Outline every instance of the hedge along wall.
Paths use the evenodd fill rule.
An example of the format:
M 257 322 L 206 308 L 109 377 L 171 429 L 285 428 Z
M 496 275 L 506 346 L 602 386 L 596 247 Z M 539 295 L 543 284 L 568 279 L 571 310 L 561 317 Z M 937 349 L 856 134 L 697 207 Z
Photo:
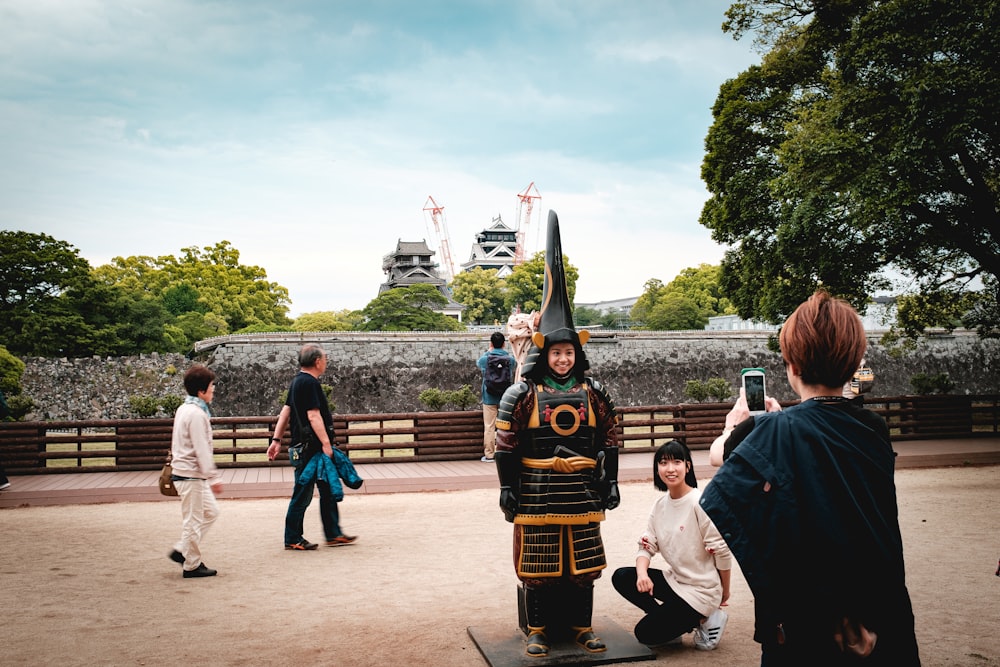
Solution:
M 489 331 L 433 333 L 360 333 L 264 334 L 226 337 L 200 342 L 193 360 L 180 355 L 144 355 L 140 357 L 67 359 L 27 358 L 23 387 L 36 403 L 35 419 L 113 419 L 134 417 L 127 398 L 134 395 L 183 395 L 182 373 L 197 360 L 216 371 L 218 386 L 212 412 L 218 416 L 253 416 L 275 414 L 280 408 L 279 397 L 297 370 L 296 355 L 304 342 L 319 342 L 328 353 L 330 364 L 321 382 L 331 386 L 336 411 L 347 414 L 417 411 L 423 409 L 416 396 L 430 387 L 451 390 L 467 384 L 478 392 L 481 380 L 475 362 L 488 346 Z M 768 393 L 781 400 L 793 400 L 779 355 L 767 349 L 767 332 L 598 332 L 584 348 L 591 366 L 590 374 L 606 385 L 616 403 L 630 406 L 683 403 L 686 381 L 723 377 L 737 387 L 740 367 L 761 366 L 768 370 Z M 946 373 L 956 385 L 954 393 L 1000 393 L 1000 340 L 980 340 L 974 333 L 960 333 L 922 338 L 916 351 L 895 359 L 872 335 L 867 360 L 877 375 L 872 395 L 893 396 L 914 393 L 909 381 L 916 373 Z

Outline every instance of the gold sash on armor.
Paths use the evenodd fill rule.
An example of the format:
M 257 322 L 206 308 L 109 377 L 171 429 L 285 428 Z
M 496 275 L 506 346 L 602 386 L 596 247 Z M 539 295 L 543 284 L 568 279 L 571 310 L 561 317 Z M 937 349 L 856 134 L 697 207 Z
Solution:
M 569 458 L 557 457 L 552 457 L 545 459 L 522 458 L 522 467 L 544 470 L 546 469 L 561 473 L 570 473 L 579 471 L 596 467 L 596 460 L 594 459 L 582 456 L 574 456 Z

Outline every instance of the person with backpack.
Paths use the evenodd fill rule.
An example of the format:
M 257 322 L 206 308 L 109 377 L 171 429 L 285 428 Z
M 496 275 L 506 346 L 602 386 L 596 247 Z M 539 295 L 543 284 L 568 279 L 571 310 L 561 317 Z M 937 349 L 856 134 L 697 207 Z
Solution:
M 481 460 L 485 462 L 492 462 L 494 458 L 496 434 L 496 421 L 499 404 L 504 392 L 513 382 L 514 369 L 516 361 L 505 349 L 506 340 L 504 334 L 498 331 L 491 335 L 489 349 L 477 360 L 477 365 L 483 375 L 481 397 L 483 408 L 484 432 L 483 444 L 484 454 Z

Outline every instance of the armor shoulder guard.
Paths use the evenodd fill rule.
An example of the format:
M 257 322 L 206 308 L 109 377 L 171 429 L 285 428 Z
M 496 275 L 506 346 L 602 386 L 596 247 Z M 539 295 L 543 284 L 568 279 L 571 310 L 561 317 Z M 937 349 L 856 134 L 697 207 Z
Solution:
M 498 406 L 496 425 L 497 430 L 510 430 L 511 420 L 515 407 L 530 390 L 528 383 L 521 381 L 510 386 L 504 393 Z
M 592 378 L 588 377 L 586 381 L 589 387 L 602 399 L 607 403 L 613 413 L 616 413 L 615 405 L 604 386 L 598 381 Z

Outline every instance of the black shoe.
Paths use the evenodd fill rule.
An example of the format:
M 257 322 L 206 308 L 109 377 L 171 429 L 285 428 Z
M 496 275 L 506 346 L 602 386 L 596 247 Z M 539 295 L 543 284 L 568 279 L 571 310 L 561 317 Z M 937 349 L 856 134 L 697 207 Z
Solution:
M 173 561 L 179 564 L 183 565 L 185 561 L 185 558 L 182 553 L 176 550 L 172 550 L 168 557 Z
M 293 544 L 285 544 L 285 550 L 314 550 L 318 548 L 318 544 L 309 542 L 303 539 L 298 542 Z
M 216 576 L 217 571 L 209 568 L 202 562 L 196 569 L 188 571 L 186 569 L 183 573 L 183 578 L 194 578 Z

